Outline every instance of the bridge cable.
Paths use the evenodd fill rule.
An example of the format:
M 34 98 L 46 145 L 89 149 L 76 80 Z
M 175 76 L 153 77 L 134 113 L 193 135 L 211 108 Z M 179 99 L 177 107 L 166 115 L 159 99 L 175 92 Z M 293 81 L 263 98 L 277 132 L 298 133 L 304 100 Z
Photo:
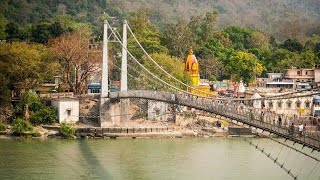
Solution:
M 186 87 L 187 87 L 200 92 L 208 95 L 213 95 L 204 91 L 202 91 L 183 82 L 176 78 L 172 75 L 169 73 L 152 58 L 144 48 L 138 40 L 128 24 L 127 22 L 126 26 L 127 26 L 129 31 L 138 45 L 147 57 L 161 70 L 168 76 L 177 82 L 185 86 Z
M 144 48 L 139 41 L 133 32 L 128 23 L 125 25 L 127 26 L 129 31 L 138 45 L 147 57 L 161 70 L 168 76 L 173 79 L 177 82 L 185 86 L 186 87 L 196 90 L 203 93 L 211 95 L 211 94 L 197 89 L 183 82 L 176 78 L 172 75 L 169 73 L 153 59 Z M 308 90 L 301 90 L 301 91 L 285 94 L 281 95 L 277 95 L 270 97 L 262 98 L 264 99 L 268 99 L 278 97 L 285 96 L 296 93 L 300 93 L 306 91 L 310 91 Z M 210 99 L 212 99 L 209 97 L 205 97 Z M 249 99 L 247 100 L 251 100 L 253 99 Z M 241 99 L 244 100 L 246 99 Z
M 271 136 L 270 139 L 271 140 L 275 140 L 275 142 L 277 142 L 282 145 L 281 148 L 281 149 L 277 156 L 274 160 L 275 162 L 278 161 L 278 160 L 283 148 L 286 147 L 288 147 L 284 149 L 288 149 L 288 153 L 286 153 L 286 155 L 281 166 L 280 165 L 281 169 L 284 165 L 289 155 L 289 151 L 290 153 L 292 149 L 296 150 L 299 154 L 297 155 L 300 156 L 301 154 L 306 155 L 305 161 L 304 159 L 303 163 L 304 162 L 308 159 L 306 158 L 311 158 L 316 161 L 316 163 L 312 169 L 310 166 L 310 170 L 308 175 L 308 179 L 314 169 L 315 169 L 319 162 L 319 160 L 318 160 L 312 156 L 309 155 L 296 149 L 295 149 L 288 145 L 272 138 Z M 299 173 L 297 168 L 297 177 L 301 175 L 302 177 L 301 171 L 302 173 L 302 168 L 301 166 Z M 303 170 L 303 174 L 306 174 L 309 168 L 306 168 L 304 172 Z M 259 146 L 258 141 L 256 145 L 252 145 L 254 146 L 258 149 Z M 265 152 L 265 148 L 261 148 L 260 150 L 261 152 Z M 253 129 L 254 132 L 259 133 L 257 129 L 257 127 L 254 131 Z M 268 155 L 269 156 L 271 153 L 268 154 Z M 302 153 L 299 153 L 300 151 Z
M 211 94 L 197 89 L 183 82 L 176 78 L 172 75 L 169 73 L 158 64 L 148 53 L 141 44 L 133 32 L 128 23 L 125 25 L 127 26 L 129 31 L 138 45 L 147 57 L 159 68 L 168 76 L 173 79 L 177 82 L 189 88 L 194 89 L 200 92 L 211 95 Z M 309 90 L 300 90 L 300 91 L 284 94 L 280 95 L 276 95 L 271 97 L 257 98 L 258 99 L 269 99 L 278 97 L 285 96 L 292 94 L 299 93 L 306 91 L 311 91 Z M 256 100 L 254 99 L 247 99 L 245 98 L 241 100 Z M 210 97 L 205 97 L 210 99 L 212 98 Z M 318 94 L 320 93 L 316 93 L 314 94 Z M 226 98 L 221 98 L 224 99 Z
M 244 140 L 250 144 L 250 145 L 254 147 L 260 151 L 269 158 L 277 165 L 287 173 L 288 173 L 288 175 L 292 177 L 294 180 L 298 180 L 298 177 L 292 173 L 292 171 L 284 166 L 284 165 L 279 163 L 276 158 L 273 158 L 270 154 L 269 152 L 269 154 L 260 147 L 252 142 L 253 141 L 249 141 L 245 138 Z
M 187 94 L 193 95 L 193 96 L 195 95 L 191 93 L 173 86 L 165 81 L 161 79 L 152 73 L 139 62 L 132 54 L 123 44 L 121 41 L 119 41 L 119 37 L 117 36 L 115 32 L 112 28 L 108 22 L 107 24 L 108 26 L 110 30 L 111 30 L 115 37 L 124 48 L 136 63 L 146 71 L 152 76 L 157 79 L 161 82 L 174 89 L 178 91 L 183 92 Z

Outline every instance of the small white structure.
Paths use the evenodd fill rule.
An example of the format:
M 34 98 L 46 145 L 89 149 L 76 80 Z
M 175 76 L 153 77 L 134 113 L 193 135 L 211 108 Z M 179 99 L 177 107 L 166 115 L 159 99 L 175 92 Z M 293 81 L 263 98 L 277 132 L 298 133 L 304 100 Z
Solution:
M 262 107 L 262 100 L 260 98 L 262 97 L 257 93 L 256 93 L 250 98 L 255 100 L 253 100 L 253 107 L 256 108 L 261 109 Z
M 52 101 L 52 105 L 58 110 L 58 113 L 59 123 L 75 123 L 79 121 L 79 101 L 78 99 L 70 98 L 59 98 L 61 99 L 56 99 Z
M 242 80 L 240 80 L 240 84 L 239 85 L 237 95 L 238 93 L 238 98 L 244 98 L 245 96 L 246 89 L 244 85 Z
M 150 100 L 148 102 L 148 120 L 165 121 L 167 120 L 167 114 L 166 116 L 167 110 L 167 103 L 163 102 L 156 101 Z

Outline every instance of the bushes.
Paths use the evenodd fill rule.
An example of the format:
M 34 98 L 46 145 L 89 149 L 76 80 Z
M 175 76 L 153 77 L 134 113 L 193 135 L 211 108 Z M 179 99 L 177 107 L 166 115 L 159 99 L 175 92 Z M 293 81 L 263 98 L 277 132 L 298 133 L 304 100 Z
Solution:
M 28 105 L 30 113 L 30 122 L 35 125 L 44 124 L 50 124 L 54 123 L 57 118 L 57 113 L 53 108 L 45 106 L 45 105 L 39 98 L 36 94 L 28 92 L 21 94 L 21 98 L 16 110 L 16 115 L 19 117 L 23 116 L 25 105 Z
M 30 120 L 33 124 L 37 125 L 42 124 L 50 124 L 54 123 L 57 118 L 58 118 L 57 114 L 55 110 L 49 107 L 43 107 L 43 108 L 36 112 L 31 115 Z
M 17 113 L 22 115 L 24 110 L 25 105 L 28 105 L 30 111 L 34 112 L 38 111 L 44 107 L 43 103 L 40 100 L 36 94 L 28 92 L 26 92 L 22 94 L 20 98 L 20 102 L 18 103 L 16 111 L 17 111 Z
M 13 121 L 12 126 L 13 133 L 16 135 L 21 135 L 27 133 L 25 132 L 29 132 L 33 130 L 33 128 L 31 124 L 27 121 L 21 118 L 17 118 L 17 119 Z
M 6 125 L 4 123 L 0 122 L 0 131 L 6 131 Z
M 75 129 L 69 126 L 65 123 L 61 123 L 60 125 L 59 132 L 63 137 L 68 138 L 74 138 L 75 136 Z

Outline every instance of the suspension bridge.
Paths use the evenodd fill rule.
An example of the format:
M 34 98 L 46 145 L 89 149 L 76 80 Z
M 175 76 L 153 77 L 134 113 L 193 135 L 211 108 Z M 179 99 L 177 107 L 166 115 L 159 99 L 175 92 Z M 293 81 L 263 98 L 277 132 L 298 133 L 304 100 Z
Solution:
M 270 133 L 286 140 L 284 142 L 291 141 L 291 145 L 273 139 L 288 148 L 292 148 L 296 151 L 314 160 L 316 164 L 310 173 L 314 173 L 320 160 L 318 157 L 311 154 L 320 151 L 320 131 L 314 130 L 306 131 L 302 136 L 296 126 L 294 130 L 289 127 L 290 122 L 280 124 L 275 122 L 275 117 L 271 115 L 271 111 L 266 110 L 256 109 L 252 106 L 253 102 L 272 100 L 289 99 L 316 95 L 320 92 L 307 91 L 303 93 L 297 92 L 269 97 L 251 99 L 225 98 L 220 98 L 209 96 L 198 96 L 184 89 L 193 89 L 195 88 L 179 80 L 169 73 L 162 67 L 148 54 L 134 34 L 127 22 L 123 22 L 123 35 L 121 39 L 119 32 L 106 21 L 104 22 L 103 49 L 102 76 L 100 102 L 100 123 L 102 127 L 105 122 L 112 121 L 112 114 L 116 111 L 121 114 L 129 107 L 128 99 L 143 99 L 156 101 L 188 107 L 207 112 L 223 118 L 228 121 L 240 124 L 244 126 L 250 127 L 263 134 Z M 121 73 L 121 88 L 119 92 L 109 92 L 108 53 L 108 43 L 113 42 L 120 43 L 122 48 L 121 63 L 121 67 L 115 64 Z M 153 62 L 155 66 L 179 86 L 175 86 L 159 77 L 148 69 L 136 58 L 132 54 L 127 47 L 127 30 L 149 60 Z M 298 175 L 293 173 L 290 169 L 286 168 L 283 163 L 279 163 L 277 156 L 273 158 L 262 148 L 251 142 L 249 143 L 254 146 L 270 158 L 282 168 L 294 179 L 298 179 Z M 141 89 L 133 89 L 128 83 L 128 76 L 131 81 L 141 81 L 136 83 L 144 84 Z M 312 151 L 306 153 L 295 148 L 294 144 L 300 144 L 304 148 L 308 148 Z M 299 122 L 294 120 L 291 117 L 291 122 Z M 137 78 L 137 73 L 142 79 Z M 130 62 L 127 61 L 129 54 Z M 206 92 L 201 93 L 206 94 Z

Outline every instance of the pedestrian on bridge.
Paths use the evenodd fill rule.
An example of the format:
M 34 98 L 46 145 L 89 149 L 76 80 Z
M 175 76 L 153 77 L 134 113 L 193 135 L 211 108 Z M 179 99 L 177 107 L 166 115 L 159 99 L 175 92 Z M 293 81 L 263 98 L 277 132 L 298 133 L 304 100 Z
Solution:
M 278 125 L 280 128 L 282 124 L 282 120 L 280 114 L 278 117 Z
M 289 128 L 289 135 L 293 136 L 294 134 L 294 123 L 292 123 Z
M 299 132 L 299 136 L 302 137 L 302 135 L 304 127 L 302 123 L 300 123 L 298 127 Z

